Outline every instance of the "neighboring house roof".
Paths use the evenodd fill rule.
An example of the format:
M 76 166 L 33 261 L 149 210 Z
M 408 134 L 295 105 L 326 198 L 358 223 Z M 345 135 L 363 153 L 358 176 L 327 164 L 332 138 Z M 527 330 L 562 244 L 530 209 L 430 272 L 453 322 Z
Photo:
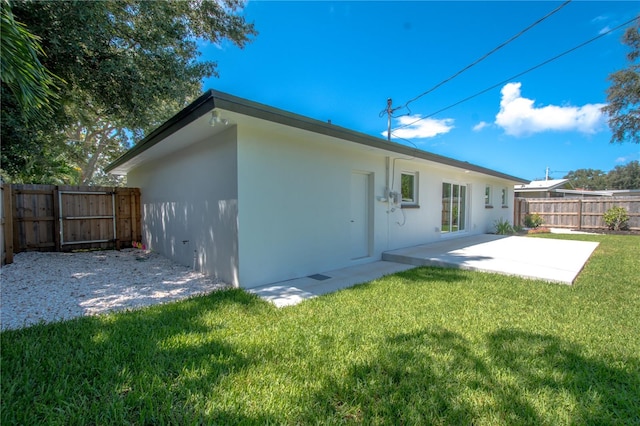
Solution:
M 623 196 L 640 196 L 640 189 L 630 190 L 577 190 L 561 189 L 557 189 L 556 192 L 565 194 L 566 195 L 572 195 L 595 196 L 606 196 L 610 197 Z
M 526 180 L 483 167 L 392 142 L 348 129 L 251 101 L 218 91 L 209 90 L 173 117 L 152 132 L 119 158 L 105 168 L 106 172 L 117 174 L 125 174 L 138 164 L 137 157 L 171 135 L 180 130 L 199 118 L 215 109 L 223 110 L 324 135 L 403 155 L 411 156 L 495 177 L 526 184 Z
M 547 180 L 531 181 L 530 183 L 521 185 L 515 185 L 513 189 L 517 192 L 535 192 L 556 190 L 569 183 L 569 179 L 557 179 L 553 180 Z
M 620 196 L 624 195 L 633 196 L 640 195 L 640 189 L 630 189 L 626 190 L 608 190 L 604 192 L 610 192 L 612 196 Z

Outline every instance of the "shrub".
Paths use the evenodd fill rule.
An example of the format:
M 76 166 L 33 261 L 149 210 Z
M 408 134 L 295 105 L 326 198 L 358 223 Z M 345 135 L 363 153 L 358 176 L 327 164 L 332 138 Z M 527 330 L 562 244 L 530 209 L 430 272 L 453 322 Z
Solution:
M 626 229 L 628 224 L 629 217 L 627 211 L 622 207 L 615 206 L 608 210 L 603 216 L 604 221 L 610 230 L 619 230 Z
M 525 215 L 524 222 L 526 227 L 529 228 L 538 228 L 544 222 L 542 217 L 536 213 L 532 214 L 529 214 Z
M 494 225 L 496 230 L 496 234 L 501 235 L 508 235 L 513 234 L 514 230 L 513 231 L 513 227 L 510 222 L 502 218 L 500 218 L 494 222 Z
M 551 233 L 550 229 L 546 227 L 539 227 L 531 229 L 528 232 L 528 234 L 536 234 Z

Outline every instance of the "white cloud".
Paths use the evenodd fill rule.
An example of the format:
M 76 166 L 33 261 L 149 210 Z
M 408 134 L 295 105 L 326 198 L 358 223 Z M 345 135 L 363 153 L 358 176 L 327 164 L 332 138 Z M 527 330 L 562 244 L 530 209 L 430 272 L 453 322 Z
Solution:
M 616 158 L 615 161 L 616 163 L 625 164 L 630 163 L 628 162 L 634 161 L 640 158 L 640 152 L 636 153 L 632 153 L 628 155 Z
M 561 106 L 549 105 L 541 107 L 535 107 L 534 100 L 521 97 L 521 83 L 508 83 L 501 90 L 502 98 L 500 104 L 500 110 L 496 117 L 495 124 L 503 128 L 506 134 L 514 136 L 522 136 L 547 131 L 576 131 L 587 134 L 593 134 L 600 130 L 605 120 L 601 108 L 606 104 L 586 104 L 580 107 L 572 106 Z
M 473 127 L 473 131 L 479 132 L 480 131 L 486 127 L 490 125 L 491 124 L 484 121 L 481 121 Z
M 438 135 L 447 133 L 454 128 L 453 124 L 454 120 L 450 118 L 438 119 L 427 118 L 421 120 L 421 115 L 414 115 L 410 116 L 403 116 L 398 118 L 397 123 L 400 128 L 392 129 L 392 136 L 408 139 L 418 139 L 434 137 Z M 388 135 L 386 131 L 381 132 L 384 136 Z
M 599 31 L 598 34 L 601 35 L 610 31 L 611 31 L 611 29 L 608 25 L 606 26 Z

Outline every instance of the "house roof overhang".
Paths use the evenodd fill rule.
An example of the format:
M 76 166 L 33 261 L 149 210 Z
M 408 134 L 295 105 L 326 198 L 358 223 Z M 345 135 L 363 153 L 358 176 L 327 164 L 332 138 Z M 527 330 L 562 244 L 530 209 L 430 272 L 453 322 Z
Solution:
M 572 195 L 598 196 L 614 197 L 617 196 L 635 196 L 640 195 L 640 189 L 636 190 L 578 190 L 560 189 L 556 189 L 555 192 Z
M 522 185 L 515 185 L 514 189 L 517 192 L 533 192 L 550 191 L 558 189 L 567 184 L 571 185 L 568 179 L 554 179 L 556 180 L 533 181 L 529 183 Z
M 525 184 L 529 181 L 484 167 L 410 147 L 300 115 L 234 96 L 223 92 L 208 90 L 196 100 L 152 132 L 124 154 L 105 168 L 106 172 L 122 175 L 126 174 L 140 163 L 144 161 L 144 157 L 154 150 L 161 151 L 158 146 L 165 140 L 215 109 L 223 110 L 231 113 L 236 117 L 244 116 L 251 117 L 343 140 L 393 153 L 417 158 L 461 169 L 511 181 L 515 183 Z M 163 148 L 165 152 L 169 152 L 167 148 Z

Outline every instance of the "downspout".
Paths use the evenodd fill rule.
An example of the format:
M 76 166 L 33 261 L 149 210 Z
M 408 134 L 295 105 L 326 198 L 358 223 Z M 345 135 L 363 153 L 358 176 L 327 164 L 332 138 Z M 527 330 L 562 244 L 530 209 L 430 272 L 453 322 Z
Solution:
M 390 170 L 391 160 L 389 156 L 385 156 L 385 190 L 384 197 L 386 200 L 387 207 L 386 205 L 387 231 L 387 238 L 386 245 L 388 251 L 390 248 L 390 216 L 391 202 L 390 198 L 391 186 L 391 177 Z

